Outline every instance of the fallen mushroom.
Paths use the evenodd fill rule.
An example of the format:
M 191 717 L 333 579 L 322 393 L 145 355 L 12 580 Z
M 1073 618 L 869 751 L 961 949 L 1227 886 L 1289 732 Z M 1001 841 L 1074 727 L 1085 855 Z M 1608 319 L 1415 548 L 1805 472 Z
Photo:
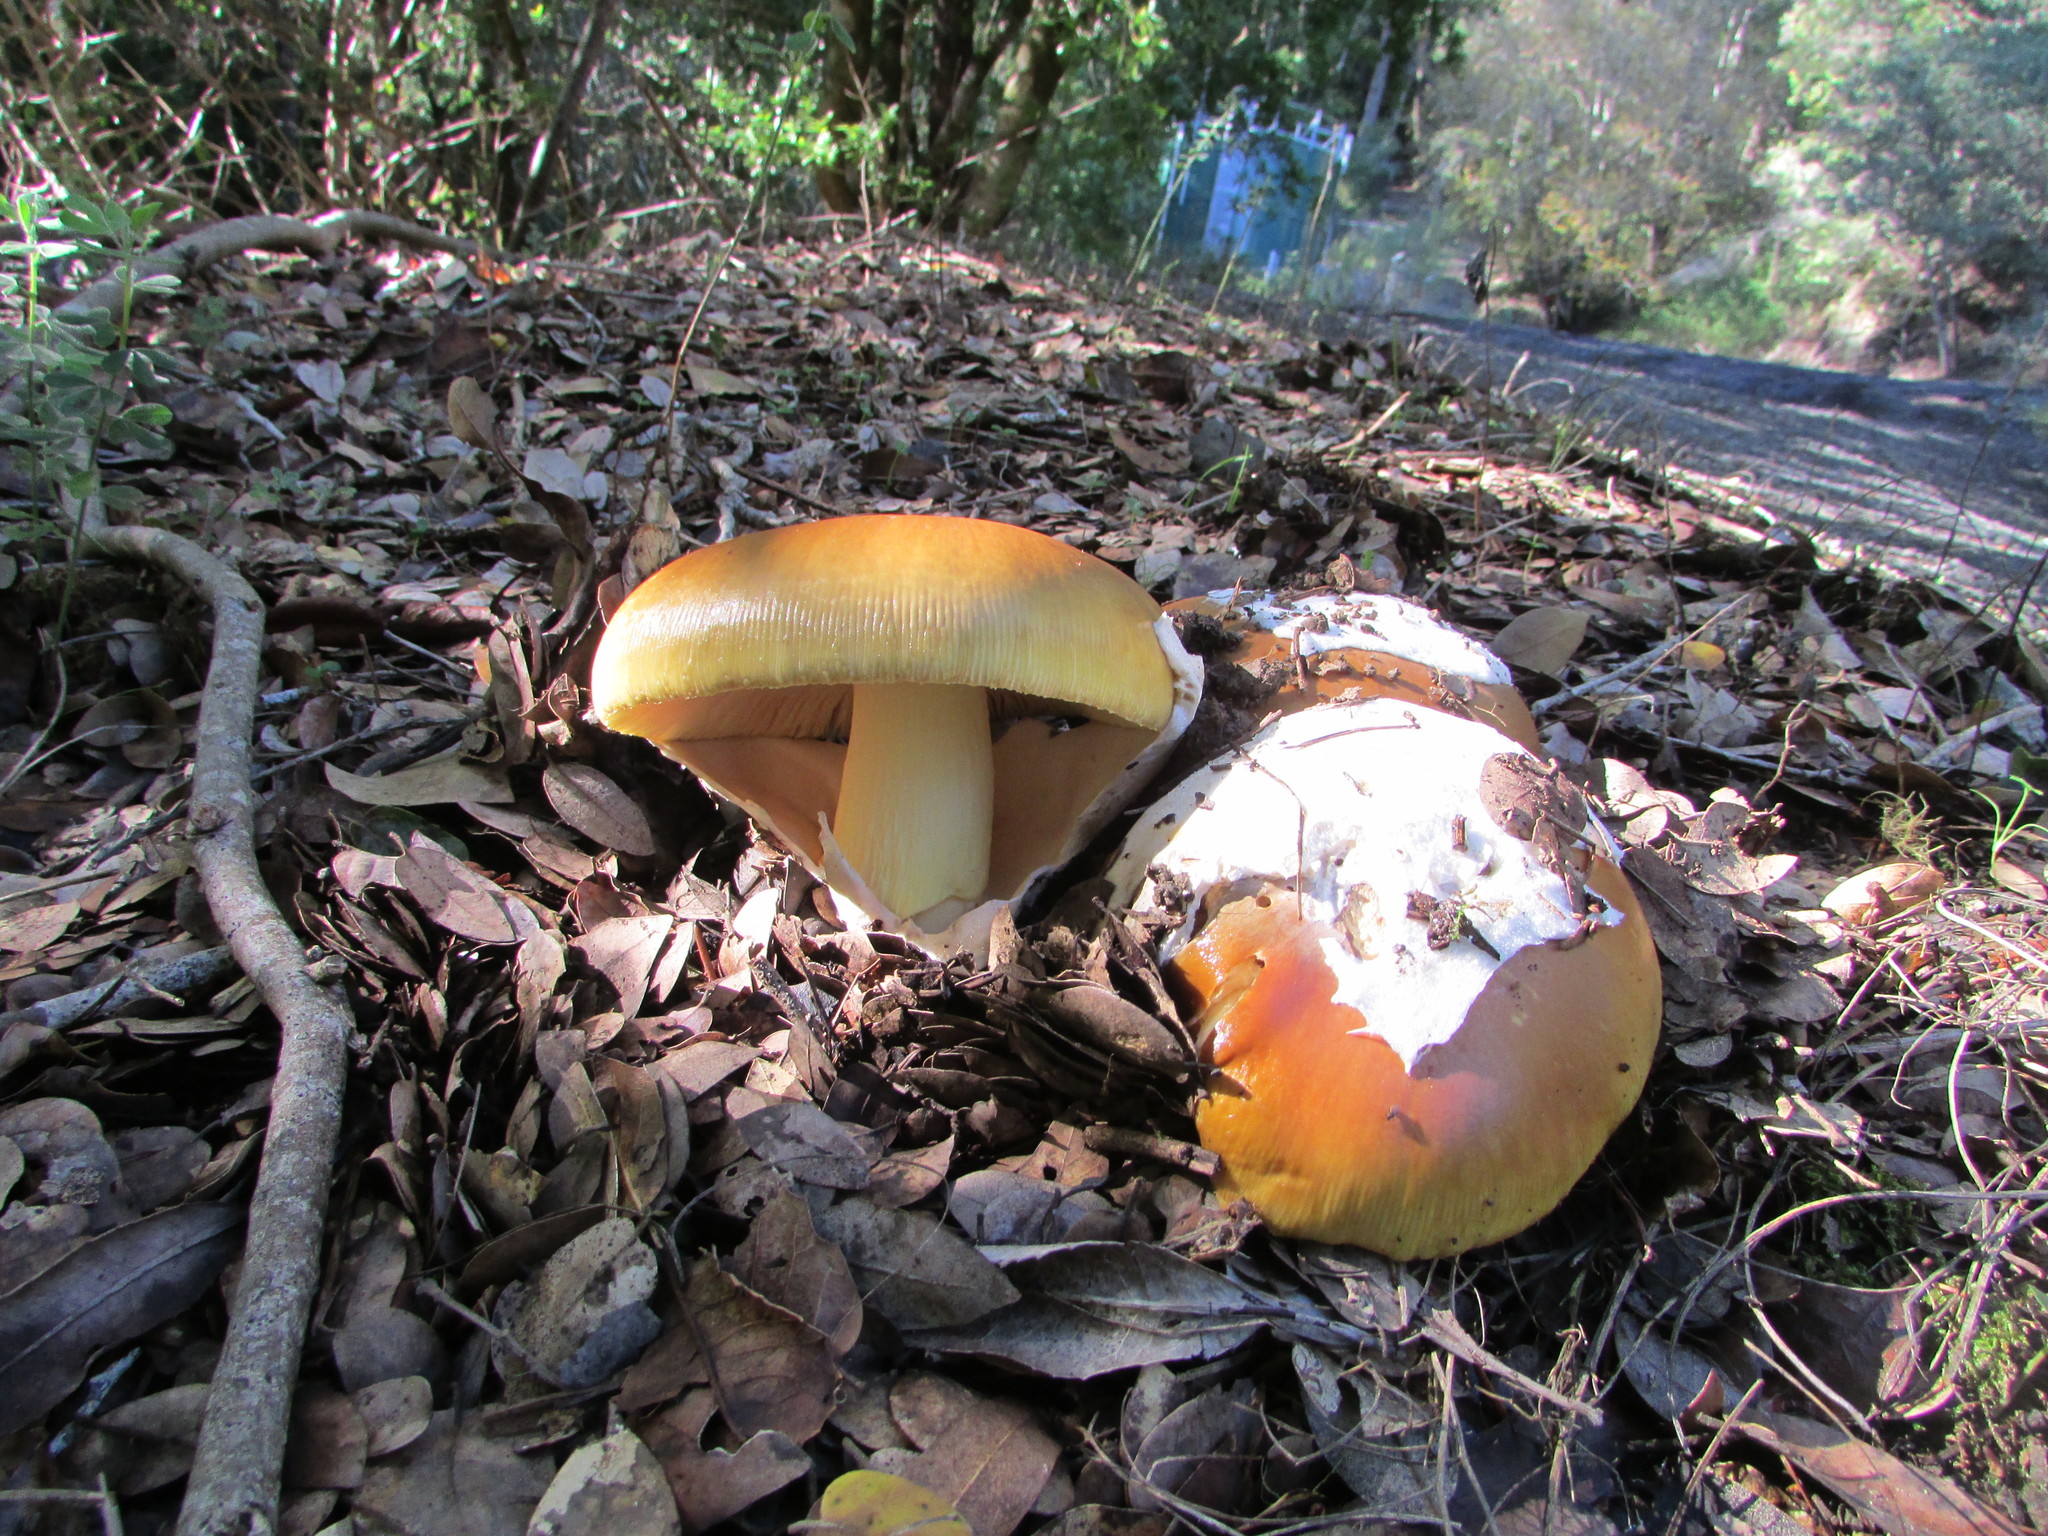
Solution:
M 895 930 L 941 952 L 978 948 L 997 909 L 1076 853 L 1149 778 L 1194 714 L 1202 675 L 1149 595 L 1110 565 L 1045 535 L 1001 523 L 945 517 L 853 516 L 756 533 L 685 554 L 636 588 L 613 616 L 592 666 L 593 714 L 608 728 L 646 737 L 776 834 L 838 898 L 842 916 Z
M 1388 699 L 1321 706 L 1275 720 L 1241 749 L 1217 758 L 1144 813 L 1109 872 L 1138 915 L 1166 928 L 1167 980 L 1193 1024 L 1212 1077 L 1195 1117 L 1203 1144 L 1222 1156 L 1221 1192 L 1246 1197 L 1276 1233 L 1368 1247 L 1395 1258 L 1435 1257 L 1503 1239 L 1545 1215 L 1564 1197 L 1638 1099 L 1659 1029 L 1662 992 L 1655 949 L 1614 847 L 1577 790 L 1492 727 Z
M 1455 629 L 1422 605 L 1391 595 L 1321 591 L 1285 595 L 1220 591 L 1168 604 L 1169 614 L 1199 616 L 1216 623 L 1235 644 L 1220 657 L 1270 679 L 1275 689 L 1267 707 L 1291 712 L 1328 702 L 1390 697 L 1488 723 L 1532 751 L 1539 751 L 1536 725 L 1505 664 L 1479 643 Z

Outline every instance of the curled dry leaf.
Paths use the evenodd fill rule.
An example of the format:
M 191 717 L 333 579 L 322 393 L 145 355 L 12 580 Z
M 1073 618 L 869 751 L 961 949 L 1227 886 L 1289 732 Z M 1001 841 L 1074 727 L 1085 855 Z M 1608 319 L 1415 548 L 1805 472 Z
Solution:
M 675 920 L 664 912 L 642 916 L 609 918 L 601 922 L 569 945 L 589 966 L 604 977 L 618 997 L 620 1013 L 628 1019 L 638 1016 L 657 962 L 673 928 Z
M 431 1383 L 423 1376 L 401 1376 L 377 1383 L 352 1393 L 353 1403 L 367 1430 L 366 1455 L 373 1458 L 393 1453 L 416 1440 L 426 1429 L 433 1415 Z
M 656 852 L 654 833 L 645 812 L 613 781 L 597 769 L 582 763 L 552 763 L 543 771 L 543 789 L 551 805 L 567 825 L 602 846 L 633 856 L 648 857 Z

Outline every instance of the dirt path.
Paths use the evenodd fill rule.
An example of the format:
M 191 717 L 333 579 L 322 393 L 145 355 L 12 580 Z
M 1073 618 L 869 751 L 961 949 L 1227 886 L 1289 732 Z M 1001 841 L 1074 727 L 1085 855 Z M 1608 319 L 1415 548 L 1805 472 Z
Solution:
M 1516 401 L 1558 417 L 1581 417 L 1607 440 L 1634 445 L 1693 472 L 1729 480 L 1780 518 L 1812 533 L 1825 548 L 1862 557 L 1884 570 L 1936 580 L 2004 620 L 2022 594 L 2028 627 L 2048 628 L 2048 577 L 2027 590 L 2048 545 L 2048 390 L 2007 390 L 1978 383 L 1901 381 L 1694 354 L 1658 347 L 1560 335 L 1532 327 L 1463 325 L 1419 316 L 1398 316 L 1394 323 L 1426 336 L 1437 360 L 1459 375 L 1510 386 Z

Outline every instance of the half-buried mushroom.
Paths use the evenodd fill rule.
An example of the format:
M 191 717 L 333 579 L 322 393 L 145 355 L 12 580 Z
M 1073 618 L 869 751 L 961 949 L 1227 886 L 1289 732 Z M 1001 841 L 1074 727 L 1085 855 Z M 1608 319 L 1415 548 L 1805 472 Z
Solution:
M 1001 523 L 956 518 L 878 515 L 849 517 L 751 534 L 689 553 L 643 582 L 615 612 L 592 666 L 593 713 L 606 727 L 648 738 L 774 832 L 837 896 L 843 916 L 896 930 L 941 952 L 978 947 L 997 908 L 1077 852 L 1149 778 L 1194 714 L 1201 673 L 1150 596 L 1109 564 L 1043 535 Z
M 1168 604 L 1169 614 L 1199 616 L 1218 625 L 1233 645 L 1219 656 L 1269 681 L 1274 690 L 1266 707 L 1291 712 L 1328 702 L 1390 697 L 1490 724 L 1533 751 L 1539 750 L 1536 726 L 1503 661 L 1421 605 L 1395 596 L 1327 591 L 1290 594 L 1217 592 Z
M 1551 1211 L 1637 1101 L 1659 1031 L 1661 990 L 1656 951 L 1612 845 L 1576 790 L 1491 727 L 1384 698 L 1315 708 L 1277 719 L 1240 750 L 1221 756 L 1144 812 L 1110 872 L 1119 893 L 1169 930 L 1167 979 L 1192 1020 L 1212 1078 L 1195 1116 L 1203 1143 L 1222 1156 L 1221 1190 L 1247 1198 L 1277 1233 L 1365 1246 L 1398 1259 L 1448 1254 L 1508 1237 Z

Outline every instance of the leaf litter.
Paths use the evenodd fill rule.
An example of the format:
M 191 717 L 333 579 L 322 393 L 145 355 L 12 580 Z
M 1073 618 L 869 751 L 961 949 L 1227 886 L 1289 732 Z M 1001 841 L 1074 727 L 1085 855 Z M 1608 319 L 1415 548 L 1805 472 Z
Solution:
M 2038 1232 L 2048 1046 L 2041 806 L 2048 664 L 2037 645 L 1926 588 L 1830 567 L 1738 499 L 1623 456 L 1549 454 L 1524 420 L 1428 371 L 1397 333 L 1314 342 L 1147 294 L 1123 301 L 919 243 L 773 244 L 737 253 L 711 296 L 666 439 L 668 365 L 715 256 L 700 240 L 603 271 L 532 266 L 496 289 L 456 262 L 261 259 L 206 280 L 245 341 L 226 348 L 175 304 L 158 340 L 186 361 L 175 456 L 113 466 L 161 518 L 226 551 L 273 606 L 259 747 L 266 871 L 311 946 L 339 963 L 359 1027 L 321 1296 L 298 1395 L 280 1531 L 537 1533 L 815 1530 L 1097 1533 L 1459 1526 L 1471 1530 L 2008 1532 L 2048 1524 L 2048 1253 Z M 1273 585 L 1416 595 L 1513 662 L 1551 759 L 1616 831 L 1664 962 L 1665 1040 L 1642 1108 L 1560 1212 L 1509 1244 L 1434 1266 L 1275 1240 L 1215 1198 L 1186 1113 L 1198 1067 L 1147 945 L 1083 876 L 1000 932 L 988 967 L 941 966 L 887 936 L 839 932 L 807 874 L 648 749 L 587 724 L 587 665 L 605 613 L 684 548 L 815 515 L 873 510 L 1009 520 L 1101 555 L 1165 599 Z M 58 543 L 15 542 L 0 749 L 0 1332 L 9 1488 L 111 1487 L 131 1530 L 168 1530 L 203 1401 L 264 1126 L 274 1027 L 217 946 L 180 838 L 196 620 L 87 565 L 71 607 L 106 619 L 60 675 L 39 658 L 67 580 Z M 1210 750 L 1251 726 L 1274 664 L 1218 665 L 1201 731 Z M 331 293 L 353 295 L 347 344 L 308 318 Z M 76 1511 L 24 1503 L 26 1529 L 61 1529 Z

